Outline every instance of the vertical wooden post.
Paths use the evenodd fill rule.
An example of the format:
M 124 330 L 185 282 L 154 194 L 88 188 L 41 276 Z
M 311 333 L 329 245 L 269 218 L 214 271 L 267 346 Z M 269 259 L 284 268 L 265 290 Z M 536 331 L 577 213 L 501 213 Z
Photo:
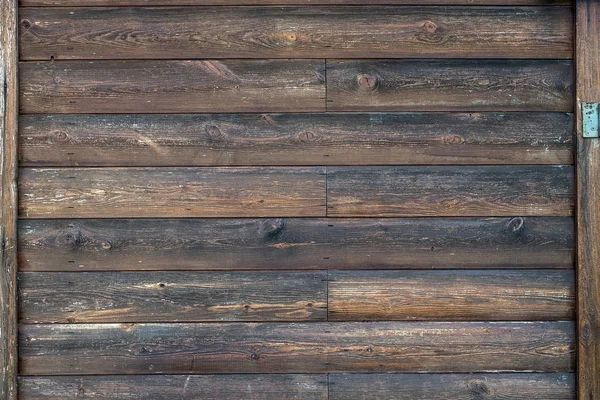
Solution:
M 576 41 L 577 94 L 578 184 L 578 354 L 579 400 L 600 400 L 600 139 L 595 138 L 587 139 L 582 138 L 582 102 L 600 102 L 600 0 L 577 0 Z
M 17 213 L 17 142 L 18 96 L 17 70 L 18 66 L 17 39 L 17 15 L 18 5 L 17 0 L 0 0 L 0 79 L 2 91 L 0 95 L 0 181 L 0 235 L 1 243 L 0 278 L 0 360 L 1 365 L 0 388 L 0 400 L 13 400 L 17 398 L 17 308 L 16 304 L 17 242 L 16 225 Z

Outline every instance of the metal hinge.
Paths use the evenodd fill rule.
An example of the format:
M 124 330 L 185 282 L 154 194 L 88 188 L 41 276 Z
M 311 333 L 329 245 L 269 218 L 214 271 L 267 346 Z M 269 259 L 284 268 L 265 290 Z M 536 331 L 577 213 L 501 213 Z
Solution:
M 599 138 L 599 122 L 600 118 L 599 109 L 599 103 L 583 102 L 582 105 L 582 120 L 583 138 Z

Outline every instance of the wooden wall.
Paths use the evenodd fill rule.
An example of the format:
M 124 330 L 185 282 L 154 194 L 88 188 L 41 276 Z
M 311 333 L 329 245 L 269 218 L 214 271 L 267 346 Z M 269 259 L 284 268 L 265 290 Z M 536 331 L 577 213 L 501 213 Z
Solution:
M 571 399 L 575 397 L 574 144 L 573 10 L 568 0 L 328 0 L 315 5 L 309 0 L 20 0 L 19 345 L 19 394 L 22 399 L 294 399 Z

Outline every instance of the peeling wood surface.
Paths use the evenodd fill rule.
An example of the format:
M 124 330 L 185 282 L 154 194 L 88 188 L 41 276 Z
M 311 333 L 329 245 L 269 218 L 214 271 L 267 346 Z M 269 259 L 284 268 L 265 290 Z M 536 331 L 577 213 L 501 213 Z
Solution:
M 296 112 L 314 112 L 325 111 L 324 61 L 314 60 L 240 60 L 210 61 L 206 60 L 160 61 L 142 61 L 66 62 L 25 62 L 20 64 L 21 86 L 20 108 L 22 113 L 164 113 L 191 112 L 283 112 L 292 110 Z
M 274 373 L 371 372 L 466 372 L 511 371 L 572 372 L 575 359 L 574 323 L 570 322 L 459 323 L 424 322 L 334 323 L 319 322 L 285 324 L 279 323 L 257 324 L 236 323 L 218 324 L 111 324 L 21 325 L 19 337 L 21 375 L 31 375 L 224 373 Z
M 331 271 L 329 275 L 328 296 L 329 321 L 430 320 L 498 321 L 521 320 L 573 320 L 575 313 L 575 273 L 571 270 L 558 270 L 513 271 L 503 270 L 481 271 L 462 271 L 443 270 L 439 271 Z
M 452 216 L 498 216 L 516 213 L 527 216 L 573 216 L 575 187 L 573 170 L 572 166 L 532 167 L 495 167 L 332 167 L 327 169 L 327 216 L 364 217 Z
M 503 114 L 459 113 L 393 113 L 347 114 L 324 113 L 320 114 L 266 114 L 74 115 L 22 115 L 20 121 L 20 153 L 22 166 L 230 166 L 261 165 L 307 165 L 480 164 L 572 164 L 574 149 L 573 133 L 574 126 L 573 115 L 568 113 L 507 113 Z
M 518 111 L 550 111 L 573 112 L 573 66 L 571 61 L 544 60 L 540 61 L 520 60 L 336 60 L 327 60 L 327 111 Z
M 16 302 L 17 282 L 17 183 L 18 161 L 18 83 L 17 64 L 18 60 L 17 47 L 17 0 L 1 0 L 0 5 L 0 165 L 0 240 L 1 244 L 0 255 L 0 398 L 4 400 L 17 400 L 17 306 Z
M 250 216 L 259 217 L 282 216 L 325 216 L 326 186 L 324 168 L 230 168 L 212 169 L 190 168 L 125 168 L 103 169 L 91 168 L 69 169 L 20 169 L 19 209 L 21 218 L 47 218 L 184 217 L 233 217 Z
M 27 8 L 22 10 L 20 20 L 20 60 L 104 59 L 277 58 L 520 58 L 569 59 L 573 57 L 573 15 L 570 7 L 427 7 L 372 6 L 368 8 L 340 6 L 328 7 L 219 7 L 186 8 Z
M 19 264 L 22 271 L 80 271 L 159 270 L 320 269 L 468 268 L 473 269 L 506 268 L 573 268 L 575 240 L 573 218 L 516 217 L 512 218 L 484 218 L 329 219 L 295 218 L 253 219 L 206 219 L 142 220 L 138 219 L 116 220 L 71 219 L 63 220 L 22 220 L 19 225 Z
M 261 272 L 234 272 L 230 273 L 212 272 L 195 273 L 185 272 L 157 272 L 135 273 L 130 272 L 100 273 L 19 273 L 19 315 L 21 323 L 79 323 L 102 322 L 175 322 L 230 321 L 306 321 L 327 319 L 327 271 L 301 273 Z

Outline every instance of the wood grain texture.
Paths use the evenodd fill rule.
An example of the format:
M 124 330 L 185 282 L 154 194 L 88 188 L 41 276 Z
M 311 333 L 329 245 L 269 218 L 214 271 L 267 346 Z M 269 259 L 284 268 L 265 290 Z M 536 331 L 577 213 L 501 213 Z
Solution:
M 372 6 L 366 11 L 364 7 L 225 7 L 139 8 L 25 8 L 20 15 L 20 60 L 106 59 L 279 58 L 522 58 L 567 59 L 573 58 L 573 15 L 570 7 L 426 7 Z
M 500 321 L 519 320 L 572 320 L 575 315 L 575 273 L 571 270 L 559 270 L 511 271 L 507 270 L 471 271 L 442 270 L 438 271 L 330 271 L 328 290 L 328 321 L 439 320 L 445 321 L 458 320 L 496 320 Z
M 78 218 L 163 217 L 320 216 L 325 216 L 325 168 L 310 167 L 283 168 L 121 168 L 37 169 L 23 168 L 20 172 L 19 212 L 22 218 Z
M 17 0 L 0 0 L 0 167 L 0 327 L 0 398 L 4 400 L 17 400 L 17 285 L 16 276 L 18 267 L 17 262 L 17 194 L 18 148 L 18 66 L 17 37 L 18 5 Z
M 21 323 L 149 322 L 258 321 L 293 321 L 326 320 L 327 308 L 327 275 L 325 271 L 300 273 L 260 272 L 238 272 L 234 273 L 212 272 L 194 273 L 186 272 L 46 273 L 20 273 L 19 278 L 19 315 Z
M 518 214 L 528 216 L 568 216 L 574 213 L 575 194 L 574 173 L 572 166 L 556 166 L 550 167 L 538 166 L 522 167 L 330 167 L 327 172 L 327 216 L 364 217 L 436 216 L 498 216 Z
M 52 400 L 74 399 L 165 400 L 176 398 L 186 400 L 196 399 L 217 400 L 232 398 L 240 398 L 253 400 L 296 399 L 365 400 L 369 399 L 390 400 L 471 400 L 475 399 L 492 400 L 510 399 L 527 400 L 534 398 L 549 400 L 575 400 L 575 379 L 573 373 L 511 373 L 504 374 L 330 374 L 328 379 L 323 375 L 190 375 L 86 376 L 24 377 L 19 378 L 19 394 L 21 399 Z
M 240 373 L 403 372 L 461 372 L 514 371 L 571 372 L 574 364 L 574 323 L 568 322 L 484 323 L 381 322 L 377 323 L 340 323 L 315 322 L 287 324 L 276 323 L 256 324 L 237 323 L 183 324 L 115 324 L 21 325 L 19 337 L 20 359 L 20 374 L 25 375 L 119 374 Z
M 21 85 L 20 90 L 20 105 L 22 113 L 135 113 L 220 112 L 316 112 L 325 110 L 324 61 L 306 60 L 237 60 L 215 61 L 204 60 L 170 61 L 148 61 L 51 62 L 25 62 L 20 64 Z
M 19 264 L 22 271 L 79 271 L 146 270 L 320 269 L 455 268 L 573 268 L 575 244 L 573 218 L 527 218 L 517 217 L 480 219 L 458 218 L 360 219 L 201 219 L 169 220 L 33 220 L 19 221 Z
M 192 5 L 206 6 L 213 5 L 225 6 L 240 5 L 246 6 L 259 5 L 313 5 L 318 2 L 314 0 L 20 0 L 21 7 L 38 6 L 128 6 L 169 6 Z M 437 5 L 514 5 L 537 6 L 563 6 L 572 5 L 572 0 L 417 0 L 320 0 L 317 4 L 346 5 L 424 5 L 428 4 Z
M 327 110 L 332 111 L 547 111 L 573 112 L 573 64 L 569 61 L 546 60 L 542 61 L 522 60 L 447 60 L 441 61 L 429 60 L 327 60 Z
M 388 400 L 501 400 L 505 399 L 522 400 L 538 399 L 551 400 L 575 400 L 576 387 L 574 374 L 566 373 L 513 373 L 511 374 L 483 374 L 453 375 L 439 374 L 431 375 L 417 374 L 330 374 L 329 379 L 329 400 L 365 400 L 369 399 Z
M 458 164 L 573 164 L 574 143 L 573 138 L 573 114 L 561 113 L 454 114 L 446 113 L 406 114 L 402 113 L 332 114 L 211 114 L 127 115 L 25 115 L 20 118 L 20 166 L 160 166 L 331 165 Z
M 157 376 L 146 375 L 136 376 L 72 376 L 50 377 L 20 377 L 19 382 L 19 398 L 26 400 L 104 399 L 105 400 L 171 400 L 175 398 L 183 400 L 211 400 L 234 399 L 263 400 L 290 400 L 294 399 L 327 400 L 327 391 L 328 387 L 326 375 L 169 375 Z
M 576 47 L 577 73 L 577 120 L 578 150 L 577 165 L 578 187 L 578 304 L 578 364 L 579 400 L 595 400 L 600 398 L 600 247 L 598 243 L 600 236 L 600 139 L 584 139 L 582 135 L 581 118 L 581 102 L 600 102 L 600 2 L 593 0 L 577 0 L 576 5 L 577 42 Z

